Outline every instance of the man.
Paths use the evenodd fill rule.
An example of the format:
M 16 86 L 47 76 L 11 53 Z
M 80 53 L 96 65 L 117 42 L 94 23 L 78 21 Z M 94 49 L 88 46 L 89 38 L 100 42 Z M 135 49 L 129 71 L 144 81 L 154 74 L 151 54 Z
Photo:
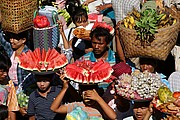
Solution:
M 105 28 L 102 26 L 97 26 L 90 34 L 90 36 L 91 38 L 93 51 L 88 53 L 83 56 L 85 60 L 89 60 L 93 62 L 98 61 L 100 59 L 102 59 L 110 63 L 111 66 L 115 64 L 120 62 L 120 60 L 116 53 L 109 48 L 109 45 L 113 38 L 113 36 L 110 32 L 110 29 Z
M 150 101 L 140 101 L 142 102 L 138 101 L 140 102 L 134 102 L 134 108 L 133 106 L 134 116 L 128 117 L 122 120 L 152 120 L 152 115 L 151 117 L 152 111 L 152 105 Z

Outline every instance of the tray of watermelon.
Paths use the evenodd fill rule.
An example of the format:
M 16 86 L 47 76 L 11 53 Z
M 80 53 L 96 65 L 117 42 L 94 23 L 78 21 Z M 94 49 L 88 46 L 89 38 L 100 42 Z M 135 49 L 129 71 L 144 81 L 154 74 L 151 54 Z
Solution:
M 158 91 L 158 95 L 155 99 L 154 101 L 153 99 L 153 104 L 156 109 L 166 114 L 171 115 L 179 116 L 180 118 L 180 92 L 172 92 L 168 89 L 170 88 L 164 87 L 160 87 Z
M 132 75 L 126 74 L 122 74 L 116 82 L 115 87 L 117 94 L 125 98 L 125 99 L 132 100 L 137 102 L 148 101 L 152 100 L 155 95 L 157 94 L 157 89 L 158 91 L 159 87 L 163 85 L 161 82 L 160 77 L 158 74 L 150 73 L 146 71 L 144 72 L 140 72 L 139 70 L 135 70 L 135 71 L 130 74 Z
M 111 74 L 113 71 L 113 70 L 109 63 L 104 61 L 105 60 L 100 60 L 97 62 L 92 62 L 89 60 L 80 60 L 70 64 L 69 64 L 65 67 L 64 71 L 65 75 L 68 79 L 73 80 L 75 82 L 86 84 L 90 84 L 103 82 L 103 81 L 108 79 L 109 77 L 110 79 Z
M 55 72 L 59 69 L 67 65 L 68 61 L 65 55 L 63 54 L 61 54 L 54 49 L 55 48 L 51 49 L 49 48 L 47 52 L 45 49 L 36 48 L 34 51 L 29 50 L 26 52 L 24 52 L 20 55 L 18 57 L 19 66 L 24 69 L 35 74 L 51 74 Z

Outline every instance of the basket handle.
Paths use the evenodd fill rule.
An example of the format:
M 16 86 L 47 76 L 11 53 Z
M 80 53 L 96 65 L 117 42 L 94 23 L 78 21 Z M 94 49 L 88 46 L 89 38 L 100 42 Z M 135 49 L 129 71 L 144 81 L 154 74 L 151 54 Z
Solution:
M 57 25 L 56 17 L 57 15 L 57 20 L 59 20 L 58 15 L 58 13 L 57 12 L 53 10 L 52 13 L 52 17 L 55 25 L 56 23 Z
M 54 24 L 57 24 L 56 17 L 57 15 L 57 18 L 59 21 L 58 14 L 57 12 L 53 10 L 52 13 L 52 17 Z M 37 16 L 38 10 L 36 10 L 35 9 L 33 18 L 35 18 Z

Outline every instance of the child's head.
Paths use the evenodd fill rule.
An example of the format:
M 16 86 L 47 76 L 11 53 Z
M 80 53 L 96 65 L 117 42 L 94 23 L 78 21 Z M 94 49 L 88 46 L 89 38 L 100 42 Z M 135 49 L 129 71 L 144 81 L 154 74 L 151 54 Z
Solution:
M 5 79 L 7 76 L 7 74 L 11 65 L 11 62 L 9 57 L 5 55 L 0 53 L 0 81 Z
M 143 120 L 147 113 L 149 109 L 150 101 L 145 101 L 147 102 L 134 102 L 134 108 L 133 109 L 134 113 L 134 117 L 138 120 Z
M 4 105 L 0 105 L 0 120 L 7 120 L 8 116 L 8 107 Z
M 87 11 L 83 8 L 82 7 L 78 2 L 73 0 L 74 1 L 68 0 L 66 3 L 66 9 L 69 14 L 70 14 L 72 21 L 76 26 L 76 27 L 81 26 L 85 27 L 86 26 L 88 25 L 88 18 Z
M 94 100 L 86 99 L 86 92 L 89 92 L 94 89 L 95 90 L 99 93 L 97 94 L 102 94 L 99 92 L 101 92 L 98 86 L 98 84 L 79 84 L 79 89 L 81 96 L 82 94 L 84 104 L 89 105 L 87 106 L 91 106 L 95 104 L 95 101 Z
M 50 87 L 54 77 L 54 74 L 39 75 L 36 74 L 35 76 L 36 82 L 39 92 L 43 93 L 47 91 L 47 89 L 48 91 Z
M 141 71 L 146 71 L 147 70 L 149 72 L 154 73 L 157 66 L 157 60 L 156 60 L 152 58 L 144 58 L 140 57 L 139 61 L 140 63 L 140 67 Z
M 13 50 L 14 49 L 15 50 L 21 47 L 22 46 L 24 46 L 27 40 L 28 36 L 28 31 L 25 31 L 17 34 L 10 32 L 6 32 L 5 35 L 6 33 L 6 37 L 10 42 Z

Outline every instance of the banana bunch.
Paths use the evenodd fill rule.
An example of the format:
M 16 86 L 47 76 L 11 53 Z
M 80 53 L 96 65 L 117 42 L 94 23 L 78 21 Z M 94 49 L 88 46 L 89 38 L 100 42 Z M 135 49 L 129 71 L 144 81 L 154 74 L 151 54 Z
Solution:
M 59 14 L 64 17 L 64 18 L 66 21 L 67 23 L 70 19 L 70 16 L 68 12 L 67 13 L 66 9 L 58 9 L 58 14 Z
M 129 16 L 134 16 L 132 17 L 136 20 L 139 20 L 141 16 L 140 12 L 135 8 L 133 8 L 133 10 L 126 15 Z
M 127 28 L 134 29 L 135 25 L 135 21 L 133 16 L 128 16 L 124 18 L 123 21 L 125 27 Z
M 158 26 L 158 28 L 164 28 L 172 25 L 176 23 L 178 21 L 174 18 L 173 18 L 171 14 L 164 12 L 162 12 L 161 15 L 163 15 L 159 21 Z

